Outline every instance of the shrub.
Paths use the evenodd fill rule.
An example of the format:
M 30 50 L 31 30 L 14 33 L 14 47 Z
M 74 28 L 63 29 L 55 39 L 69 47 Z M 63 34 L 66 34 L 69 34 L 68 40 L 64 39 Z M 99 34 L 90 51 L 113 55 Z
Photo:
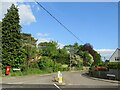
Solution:
M 2 69 L 2 63 L 0 63 L 0 69 Z
M 53 71 L 56 72 L 58 71 L 62 71 L 62 64 L 60 63 L 56 63 L 54 68 Z
M 31 62 L 33 63 L 30 63 L 29 67 L 32 68 L 39 68 L 38 64 L 35 62 Z
M 109 62 L 108 65 L 108 69 L 120 69 L 120 62 Z
M 43 57 L 37 61 L 37 63 L 40 69 L 43 70 L 47 69 L 54 66 L 54 62 L 52 61 L 53 60 L 48 57 L 45 56 Z
M 26 65 L 21 65 L 20 68 L 22 72 L 24 72 L 28 70 L 28 66 Z
M 12 76 L 22 76 L 23 75 L 21 71 L 17 71 L 13 72 L 12 69 L 9 75 Z
M 24 76 L 25 75 L 29 75 L 36 74 L 41 74 L 43 72 L 38 68 L 39 69 L 35 68 L 29 68 L 26 72 L 22 72 Z
M 68 65 L 64 64 L 61 66 L 61 71 L 68 71 L 69 70 Z

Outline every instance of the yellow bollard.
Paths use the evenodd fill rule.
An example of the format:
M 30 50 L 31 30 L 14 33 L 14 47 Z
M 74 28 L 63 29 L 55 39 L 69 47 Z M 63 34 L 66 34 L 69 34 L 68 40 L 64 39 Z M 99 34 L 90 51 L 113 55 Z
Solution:
M 59 83 L 62 83 L 62 77 L 59 77 Z
M 62 73 L 60 73 L 59 79 L 59 83 L 62 83 Z

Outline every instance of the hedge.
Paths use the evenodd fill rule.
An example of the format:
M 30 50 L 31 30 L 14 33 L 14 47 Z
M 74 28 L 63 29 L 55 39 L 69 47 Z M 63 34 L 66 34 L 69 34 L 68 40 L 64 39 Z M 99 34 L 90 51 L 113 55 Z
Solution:
M 120 62 L 109 62 L 108 65 L 108 69 L 120 69 Z

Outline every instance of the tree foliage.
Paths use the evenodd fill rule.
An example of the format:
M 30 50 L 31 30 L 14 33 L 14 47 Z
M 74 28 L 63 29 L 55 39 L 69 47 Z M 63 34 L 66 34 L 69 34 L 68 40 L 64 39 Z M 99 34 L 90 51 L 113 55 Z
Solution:
M 0 62 L 2 62 L 2 22 L 0 22 Z
M 38 47 L 40 51 L 40 55 L 43 57 L 48 57 L 49 58 L 54 62 L 53 71 L 55 71 L 61 68 L 63 66 L 60 64 L 68 64 L 69 62 L 68 58 L 69 60 L 67 52 L 65 48 L 60 49 L 59 47 L 58 49 L 58 45 L 57 42 L 53 41 L 49 41 L 51 42 L 42 42 L 38 44 Z M 40 63 L 38 64 L 44 66 L 43 65 L 42 63 L 40 64 Z M 41 59 L 42 61 L 42 58 Z
M 2 63 L 2 22 L 0 22 L 0 63 Z
M 69 62 L 69 57 L 65 48 L 61 48 L 63 49 L 58 49 L 57 59 L 56 57 L 57 60 L 55 61 L 62 64 L 68 64 Z
M 74 43 L 73 45 L 67 45 L 62 48 L 60 48 L 58 47 L 58 43 L 55 41 L 46 42 L 42 42 L 38 44 L 38 47 L 36 47 L 36 43 L 37 41 L 31 34 L 25 33 L 21 33 L 21 27 L 19 24 L 19 20 L 20 20 L 18 12 L 18 8 L 13 4 L 12 5 L 7 11 L 7 15 L 6 13 L 5 16 L 2 20 L 2 24 L 0 21 L 0 32 L 2 32 L 2 34 L 0 33 L 1 38 L 0 39 L 1 43 L 2 41 L 2 48 L 1 47 L 0 50 L 2 49 L 2 61 L 3 65 L 9 65 L 12 67 L 21 68 L 22 71 L 28 70 L 25 68 L 38 68 L 42 70 L 56 71 L 61 70 L 63 69 L 68 70 L 68 67 L 72 66 L 73 67 L 77 67 L 79 68 L 84 65 L 85 66 L 91 66 L 93 63 L 97 65 L 101 63 L 101 56 L 94 50 L 92 45 L 88 43 L 87 43 L 83 45 L 79 45 L 78 43 Z M 68 52 L 69 50 L 69 54 Z
M 28 65 L 29 67 L 31 62 L 33 59 L 34 61 L 36 57 L 37 59 L 37 51 L 36 44 L 37 40 L 35 38 L 34 40 L 34 36 L 33 38 L 31 34 L 23 33 L 21 33 L 22 46 L 24 50 L 25 57 L 25 61 L 24 64 Z
M 83 45 L 81 50 L 84 51 L 86 51 L 92 55 L 94 61 L 94 65 L 98 65 L 101 61 L 101 57 L 100 54 L 97 54 L 99 53 L 94 50 L 92 45 L 88 43 L 87 43 Z
M 40 69 L 45 69 L 43 70 L 50 68 L 51 66 L 51 69 L 54 65 L 54 62 L 52 61 L 53 60 L 48 57 L 44 56 L 44 57 L 38 60 L 37 62 Z
M 37 52 L 36 47 L 31 46 L 33 45 L 27 44 L 29 45 L 24 45 L 23 50 L 24 48 L 25 60 L 24 64 L 28 65 L 28 67 L 33 59 L 34 61 L 37 55 Z
M 18 9 L 13 3 L 11 7 L 10 8 L 10 9 L 7 10 L 7 14 L 5 14 L 5 16 L 2 20 L 2 61 L 3 65 L 10 65 L 12 67 L 19 67 L 19 65 L 23 63 L 23 57 L 24 57 L 22 53 L 21 46 L 21 41 L 20 32 L 21 26 L 19 25 L 19 21 L 20 17 L 19 19 Z
M 25 45 L 29 45 L 27 44 L 31 45 L 36 46 L 36 44 L 37 40 L 33 39 L 35 38 L 31 36 L 33 35 L 25 33 L 21 33 L 21 37 L 22 43 Z
M 80 58 L 83 58 L 83 65 L 86 66 L 91 66 L 93 62 L 95 66 L 96 65 L 97 65 L 101 62 L 101 58 L 100 54 L 99 54 L 94 50 L 92 45 L 88 43 L 87 43 L 83 45 L 78 45 L 78 43 L 74 43 L 73 45 L 67 45 L 64 47 L 69 49 L 68 50 L 74 58 L 72 58 L 72 62 L 76 62 L 77 63 L 75 56 L 78 55 L 79 55 Z
M 58 49 L 57 51 L 58 46 L 56 42 L 55 41 L 52 41 L 48 42 L 43 42 L 38 44 L 39 50 L 40 48 L 41 55 L 50 57 L 51 58 L 56 58 L 56 57 L 58 53 Z

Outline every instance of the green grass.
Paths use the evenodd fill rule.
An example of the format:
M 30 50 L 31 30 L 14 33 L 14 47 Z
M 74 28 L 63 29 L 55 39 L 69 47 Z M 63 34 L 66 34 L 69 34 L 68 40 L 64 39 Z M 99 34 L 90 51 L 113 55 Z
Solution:
M 41 70 L 37 68 L 31 68 L 27 69 L 28 70 L 21 72 L 22 71 L 17 71 L 13 72 L 11 69 L 9 75 L 6 76 L 23 76 L 30 75 L 39 74 L 43 74 L 52 73 L 52 70 Z M 2 72 L 1 76 L 5 76 L 5 70 L 2 70 L 3 74 Z
M 30 68 L 25 72 L 24 70 L 23 75 L 27 75 L 40 74 L 44 74 L 48 72 L 35 68 Z
M 13 72 L 11 68 L 10 71 L 9 75 L 7 75 L 8 77 L 11 76 L 22 76 L 31 75 L 40 74 L 44 74 L 53 73 L 53 72 L 53 68 L 49 68 L 47 69 L 41 70 L 38 68 L 29 68 L 24 71 L 22 73 L 21 71 L 17 71 Z M 2 75 L 0 76 L 5 76 L 5 70 L 2 70 Z M 81 70 L 83 68 L 75 68 L 75 70 Z M 60 70 L 61 72 L 64 71 L 70 71 L 68 70 Z M 55 70 L 54 72 L 58 72 L 58 70 Z

